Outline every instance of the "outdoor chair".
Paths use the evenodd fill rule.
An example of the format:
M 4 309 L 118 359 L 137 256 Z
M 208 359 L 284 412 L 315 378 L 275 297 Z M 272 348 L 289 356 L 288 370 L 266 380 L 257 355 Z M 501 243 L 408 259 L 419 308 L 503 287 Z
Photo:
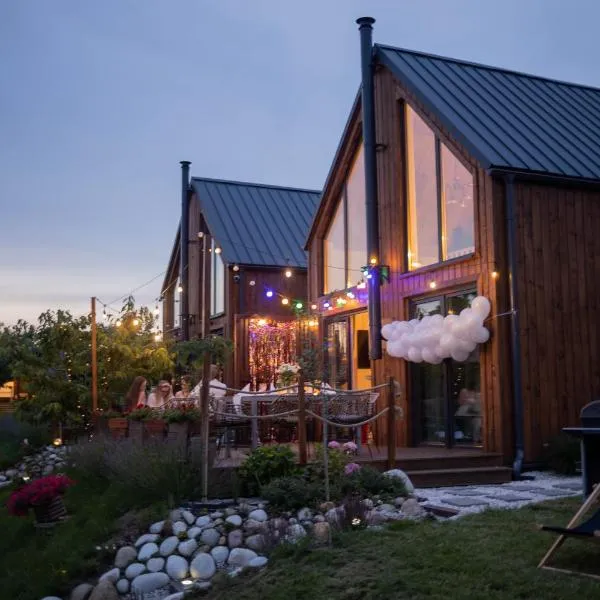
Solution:
M 360 426 L 355 426 L 366 420 L 375 413 L 375 405 L 379 394 L 371 392 L 350 391 L 336 394 L 327 399 L 329 420 L 343 427 L 346 427 L 353 430 L 353 436 L 359 451 L 361 446 L 360 431 Z M 372 453 L 370 445 L 368 450 Z
M 537 566 L 540 568 L 571 574 L 577 574 L 586 576 L 600 580 L 600 575 L 578 571 L 547 566 L 548 561 L 566 540 L 570 536 L 581 539 L 600 540 L 600 508 L 586 521 L 578 525 L 577 524 L 600 496 L 600 485 L 596 485 L 593 491 L 565 528 L 561 527 L 544 525 L 540 526 L 540 530 L 554 532 L 560 535 Z

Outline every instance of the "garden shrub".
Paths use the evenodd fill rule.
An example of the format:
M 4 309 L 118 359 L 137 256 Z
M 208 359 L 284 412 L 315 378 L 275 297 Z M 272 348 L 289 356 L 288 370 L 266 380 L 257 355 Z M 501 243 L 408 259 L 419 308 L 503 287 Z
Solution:
M 560 474 L 569 475 L 573 475 L 577 473 L 578 466 L 580 459 L 580 444 L 577 439 L 564 433 L 561 433 L 551 439 L 544 447 L 544 460 L 546 467 Z
M 376 495 L 384 498 L 393 498 L 407 495 L 406 487 L 401 479 L 387 476 L 373 468 L 368 466 L 362 466 L 361 468 L 344 477 L 341 483 L 341 490 L 344 495 L 358 495 L 365 497 Z
M 273 445 L 271 446 L 265 446 L 254 450 L 247 458 L 240 467 L 239 474 L 247 493 L 253 495 L 260 493 L 261 488 L 269 483 L 274 479 L 291 475 L 297 472 L 295 453 L 288 446 L 282 445 Z
M 273 480 L 268 484 L 261 487 L 261 497 L 268 501 L 270 505 L 276 509 L 283 510 L 297 510 L 306 507 L 313 507 L 324 500 L 325 495 L 323 482 L 311 481 L 301 475 L 294 475 L 292 476 L 280 477 Z
M 328 449 L 328 469 L 330 482 L 336 482 L 340 480 L 344 477 L 344 471 L 346 466 L 350 460 L 350 456 L 340 450 Z M 316 459 L 306 467 L 307 477 L 311 480 L 319 480 L 324 481 L 325 476 L 324 459 L 324 455 L 325 449 L 323 444 L 315 444 L 315 453 Z

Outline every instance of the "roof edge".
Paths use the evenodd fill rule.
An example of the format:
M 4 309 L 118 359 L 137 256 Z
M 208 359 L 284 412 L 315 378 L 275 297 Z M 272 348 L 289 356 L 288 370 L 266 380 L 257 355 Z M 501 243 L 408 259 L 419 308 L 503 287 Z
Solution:
M 312 189 L 295 187 L 289 186 L 277 185 L 249 182 L 203 177 L 199 177 L 191 176 L 191 183 L 198 181 L 211 183 L 232 185 L 256 187 L 271 189 L 277 189 L 316 194 L 321 194 L 321 191 Z
M 177 249 L 180 245 L 181 226 L 179 226 L 176 233 L 167 268 L 161 289 L 161 296 L 169 285 L 169 281 L 173 266 L 178 256 Z

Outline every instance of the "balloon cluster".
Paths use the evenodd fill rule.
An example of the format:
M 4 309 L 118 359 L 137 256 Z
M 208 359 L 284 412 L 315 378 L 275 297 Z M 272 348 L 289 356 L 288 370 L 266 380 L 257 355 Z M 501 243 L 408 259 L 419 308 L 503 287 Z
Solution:
M 477 345 L 487 342 L 490 336 L 489 330 L 482 325 L 490 312 L 490 301 L 481 295 L 473 299 L 470 307 L 461 311 L 459 315 L 451 314 L 444 317 L 439 314 L 409 321 L 396 321 L 382 326 L 382 335 L 387 341 L 387 352 L 391 356 L 418 363 L 423 362 L 438 364 L 444 359 L 450 357 L 459 362 L 464 362 Z

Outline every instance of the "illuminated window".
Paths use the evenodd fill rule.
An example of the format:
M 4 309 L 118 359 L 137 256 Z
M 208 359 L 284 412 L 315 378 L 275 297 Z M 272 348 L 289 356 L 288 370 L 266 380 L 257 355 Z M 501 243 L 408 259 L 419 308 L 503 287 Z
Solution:
M 213 238 L 211 245 L 211 301 L 210 312 L 211 316 L 215 316 L 224 313 L 225 309 L 225 290 L 224 267 L 222 257 L 220 253 L 215 252 L 216 245 Z
M 438 138 L 418 114 L 407 105 L 406 110 L 406 128 L 408 195 L 408 257 L 409 271 L 474 252 L 474 218 L 473 177 L 471 173 Z
M 364 164 L 363 146 L 361 144 L 355 156 L 328 232 L 324 241 L 324 265 L 325 281 L 324 292 L 328 293 L 354 286 L 361 280 L 362 274 L 361 268 L 367 264 L 367 249 Z

